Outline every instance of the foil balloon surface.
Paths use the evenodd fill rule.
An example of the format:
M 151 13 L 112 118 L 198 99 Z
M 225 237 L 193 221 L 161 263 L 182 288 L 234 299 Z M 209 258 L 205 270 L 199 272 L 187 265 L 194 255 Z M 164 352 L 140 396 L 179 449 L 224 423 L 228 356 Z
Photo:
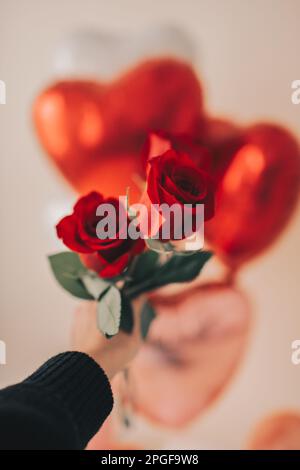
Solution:
M 290 219 L 299 197 L 300 183 L 300 152 L 298 143 L 290 133 L 279 126 L 268 124 L 257 124 L 244 130 L 240 139 L 233 137 L 232 142 L 216 144 L 214 156 L 214 173 L 219 182 L 215 217 L 206 224 L 205 236 L 212 246 L 213 250 L 230 266 L 235 269 L 267 248 L 280 234 Z
M 66 80 L 55 83 L 43 91 L 37 98 L 34 105 L 34 122 L 39 139 L 49 158 L 78 192 L 83 193 L 93 189 L 98 190 L 107 195 L 126 195 L 126 187 L 130 186 L 133 203 L 138 199 L 141 189 L 140 182 L 144 176 L 140 153 L 144 141 L 150 129 L 159 129 L 173 133 L 196 134 L 201 127 L 203 118 L 202 90 L 194 71 L 187 63 L 173 59 L 148 59 L 109 83 L 83 80 Z
M 104 422 L 99 431 L 92 438 L 89 442 L 86 450 L 136 450 L 141 449 L 140 445 L 131 441 L 125 441 L 119 438 L 118 437 L 118 431 L 115 425 L 111 416 Z
M 289 410 L 291 411 L 284 411 L 275 413 L 261 420 L 254 429 L 248 443 L 248 448 L 252 450 L 300 450 L 300 412 Z
M 53 73 L 56 78 L 69 77 L 77 78 L 88 77 L 98 79 L 110 80 L 122 72 L 147 58 L 162 57 L 173 57 L 189 63 L 194 63 L 196 59 L 196 49 L 193 41 L 185 31 L 177 26 L 169 25 L 153 25 L 149 28 L 144 28 L 135 32 L 95 30 L 87 29 L 76 30 L 65 36 L 58 42 L 53 55 Z
M 128 393 L 135 411 L 156 423 L 175 428 L 184 426 L 200 415 L 223 393 L 241 362 L 247 344 L 251 323 L 251 311 L 247 300 L 242 293 L 234 288 L 221 284 L 208 284 L 188 290 L 176 296 L 152 299 L 158 315 L 151 325 L 147 341 L 129 369 L 129 389 Z

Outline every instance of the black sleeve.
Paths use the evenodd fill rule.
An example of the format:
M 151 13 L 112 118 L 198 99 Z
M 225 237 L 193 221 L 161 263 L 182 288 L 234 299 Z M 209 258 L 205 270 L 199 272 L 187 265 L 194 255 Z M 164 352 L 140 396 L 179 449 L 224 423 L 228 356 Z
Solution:
M 104 372 L 93 359 L 85 354 L 77 352 L 66 352 L 50 359 L 33 374 L 21 383 L 6 388 L 0 391 L 0 449 L 35 449 L 84 449 L 91 437 L 96 433 L 111 411 L 113 404 L 113 399 L 109 381 Z

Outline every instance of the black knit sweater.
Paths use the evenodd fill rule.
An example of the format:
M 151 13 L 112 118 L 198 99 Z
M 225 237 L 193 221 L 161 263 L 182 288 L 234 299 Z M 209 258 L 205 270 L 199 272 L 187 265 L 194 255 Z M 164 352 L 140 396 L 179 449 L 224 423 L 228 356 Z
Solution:
M 111 411 L 113 404 L 113 399 L 110 385 L 107 377 L 104 372 L 95 361 L 85 354 L 77 352 L 66 352 L 50 359 L 33 374 L 21 383 L 8 387 L 0 391 L 0 449 L 53 449 L 84 449 L 91 437 L 96 433 Z

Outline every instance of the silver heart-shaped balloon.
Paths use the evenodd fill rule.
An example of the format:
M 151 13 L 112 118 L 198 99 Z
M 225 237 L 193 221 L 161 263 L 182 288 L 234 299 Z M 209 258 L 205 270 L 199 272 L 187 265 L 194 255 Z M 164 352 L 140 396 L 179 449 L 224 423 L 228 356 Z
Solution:
M 196 51 L 193 41 L 182 29 L 172 26 L 154 26 L 146 30 L 134 33 L 118 33 L 90 30 L 75 31 L 61 40 L 58 44 L 54 54 L 53 66 L 56 77 L 84 77 L 110 79 L 139 61 L 149 57 L 174 57 L 192 63 L 196 60 Z

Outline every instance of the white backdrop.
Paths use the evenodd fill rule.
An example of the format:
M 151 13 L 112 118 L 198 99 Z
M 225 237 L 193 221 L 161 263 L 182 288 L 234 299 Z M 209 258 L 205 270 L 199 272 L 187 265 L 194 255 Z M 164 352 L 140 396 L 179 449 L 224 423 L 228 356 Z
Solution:
M 34 137 L 30 114 L 31 104 L 36 94 L 51 78 L 51 57 L 56 44 L 66 34 L 78 28 L 89 27 L 100 30 L 133 31 L 159 23 L 177 24 L 188 31 L 194 38 L 198 48 L 198 71 L 206 86 L 207 104 L 211 111 L 247 122 L 269 118 L 290 126 L 300 136 L 300 107 L 291 103 L 291 81 L 300 78 L 299 43 L 300 0 L 109 0 L 42 0 L 0 0 L 0 78 L 7 84 L 7 105 L 0 105 L 1 219 L 0 248 L 0 283 L 1 295 L 0 338 L 7 343 L 7 365 L 0 367 L 0 387 L 19 380 L 50 356 L 68 347 L 68 333 L 75 302 L 57 286 L 49 271 L 45 255 L 55 248 L 55 235 L 48 218 L 62 208 L 63 201 L 72 201 L 72 194 L 48 165 Z M 300 337 L 300 297 L 299 293 L 300 259 L 299 233 L 300 229 L 300 211 L 279 242 L 264 256 L 243 270 L 240 282 L 252 298 L 256 320 L 249 349 L 240 371 L 217 404 L 192 426 L 175 437 L 171 432 L 150 433 L 154 442 L 164 446 L 233 448 L 242 446 L 252 426 L 263 415 L 279 408 L 300 407 L 300 366 L 291 365 L 291 341 Z

